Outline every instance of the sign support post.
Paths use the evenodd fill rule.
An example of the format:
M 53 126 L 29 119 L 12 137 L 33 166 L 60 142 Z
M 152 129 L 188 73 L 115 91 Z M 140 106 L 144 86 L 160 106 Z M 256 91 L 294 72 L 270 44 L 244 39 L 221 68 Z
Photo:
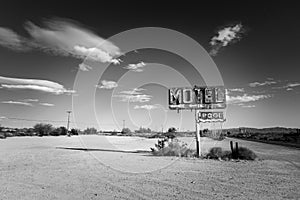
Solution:
M 195 109 L 195 123 L 196 133 L 195 131 L 196 135 L 196 145 L 197 155 L 195 156 L 199 157 L 201 156 L 201 152 L 200 137 L 200 122 L 198 122 L 198 111 L 199 110 Z

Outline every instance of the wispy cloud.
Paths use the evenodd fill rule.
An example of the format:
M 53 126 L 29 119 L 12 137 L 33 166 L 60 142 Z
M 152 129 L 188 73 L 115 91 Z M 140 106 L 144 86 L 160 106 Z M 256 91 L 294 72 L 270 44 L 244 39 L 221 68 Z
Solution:
M 253 105 L 249 105 L 239 104 L 241 107 L 246 108 L 255 108 L 257 106 Z
M 209 54 L 213 56 L 216 56 L 221 48 L 229 45 L 230 44 L 235 42 L 241 39 L 244 32 L 244 29 L 242 24 L 240 23 L 232 26 L 224 27 L 223 29 L 219 30 L 218 31 L 216 36 L 212 37 L 210 42 L 211 48 Z
M 140 92 L 146 90 L 142 88 L 133 88 L 135 89 L 125 91 L 121 91 L 120 94 L 137 95 L 142 94 L 142 93 Z
M 3 101 L 0 103 L 5 104 L 11 104 L 16 105 L 29 106 L 33 106 L 33 104 L 32 103 L 17 101 Z
M 277 84 L 277 82 L 273 80 L 266 80 L 268 81 L 261 82 L 257 82 L 249 83 L 250 88 L 251 87 L 266 86 L 270 85 Z
M 243 103 L 254 102 L 259 100 L 266 99 L 272 97 L 271 95 L 252 95 L 245 94 L 241 95 L 234 96 L 230 95 L 227 95 L 227 103 L 230 104 L 239 104 Z
M 57 94 L 70 94 L 75 92 L 76 91 L 64 89 L 64 86 L 58 83 L 46 80 L 32 79 L 31 79 L 12 78 L 0 76 L 0 84 L 2 88 L 13 89 L 27 89 L 40 91 L 50 93 Z
M 115 81 L 111 81 L 103 80 L 101 81 L 101 85 L 97 85 L 96 87 L 102 89 L 112 89 L 118 87 L 118 85 Z
M 40 105 L 49 107 L 53 107 L 54 105 L 55 104 L 47 103 L 39 103 Z
M 28 102 L 38 102 L 40 100 L 36 99 L 24 99 L 21 101 Z
M 142 88 L 133 88 L 135 89 L 122 91 L 117 95 L 112 96 L 115 97 L 120 98 L 120 101 L 125 102 L 140 102 L 140 103 L 144 102 L 148 102 L 150 101 L 152 97 L 151 95 L 143 94 L 142 91 L 146 90 Z
M 92 67 L 84 63 L 80 63 L 82 64 L 79 64 L 79 70 L 84 71 L 89 71 L 93 68 Z
M 286 83 L 286 84 L 282 86 L 274 87 L 271 89 L 287 89 L 285 90 L 290 91 L 294 90 L 295 87 L 299 87 L 300 85 L 300 83 L 298 82 L 294 82 L 292 83 Z
M 113 96 L 116 97 L 120 98 L 120 101 L 125 102 L 149 102 L 151 100 L 152 96 L 145 94 L 132 95 L 120 94 L 121 95 L 117 95 Z
M 124 67 L 124 69 L 127 69 L 134 72 L 141 72 L 145 69 L 142 69 L 147 65 L 143 62 L 141 62 L 134 64 L 130 64 Z
M 232 88 L 230 89 L 226 89 L 230 92 L 245 92 L 245 89 L 243 88 Z
M 8 28 L 0 27 L 0 45 L 4 47 L 16 50 L 31 49 L 38 49 L 45 52 L 63 56 L 72 56 L 76 58 L 84 59 L 87 58 L 95 61 L 119 64 L 121 60 L 116 58 L 122 54 L 119 48 L 111 42 L 100 37 L 96 34 L 73 21 L 60 19 L 56 19 L 44 21 L 43 27 L 38 26 L 30 21 L 25 23 L 25 30 L 29 33 L 30 37 L 29 38 L 25 38 L 19 35 Z
M 136 105 L 135 104 L 134 109 L 139 109 L 152 110 L 158 108 L 158 106 L 156 105 Z
M 0 46 L 2 46 L 10 49 L 15 50 L 21 51 L 29 49 L 25 46 L 24 47 L 24 42 L 23 38 L 13 31 L 7 28 L 0 27 Z

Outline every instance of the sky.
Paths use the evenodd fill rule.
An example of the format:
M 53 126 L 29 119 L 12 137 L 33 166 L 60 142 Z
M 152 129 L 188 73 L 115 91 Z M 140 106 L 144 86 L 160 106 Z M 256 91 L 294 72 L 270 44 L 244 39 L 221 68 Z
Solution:
M 226 86 L 227 94 L 226 122 L 202 124 L 211 128 L 252 127 L 260 128 L 281 126 L 299 128 L 300 108 L 300 85 L 299 70 L 300 34 L 299 13 L 294 5 L 286 3 L 270 4 L 257 3 L 245 4 L 226 3 L 220 4 L 216 3 L 197 5 L 191 2 L 183 5 L 182 2 L 165 4 L 151 2 L 127 3 L 101 3 L 85 1 L 80 3 L 56 1 L 47 2 L 31 1 L 9 1 L 0 7 L 0 125 L 10 127 L 31 127 L 36 123 L 50 123 L 56 126 L 67 126 L 67 111 L 71 111 L 71 128 L 95 127 L 101 130 L 120 130 L 124 126 L 134 130 L 143 127 L 159 131 L 173 126 L 181 130 L 194 130 L 195 124 L 194 113 L 189 110 L 178 111 L 168 109 L 168 89 L 172 87 L 189 87 L 195 85 L 204 86 L 213 83 Z

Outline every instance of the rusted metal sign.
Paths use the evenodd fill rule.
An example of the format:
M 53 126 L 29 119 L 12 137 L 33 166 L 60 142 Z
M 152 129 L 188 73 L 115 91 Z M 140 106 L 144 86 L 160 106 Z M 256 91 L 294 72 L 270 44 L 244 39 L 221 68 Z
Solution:
M 222 112 L 201 112 L 203 111 L 199 112 L 198 111 L 197 122 L 224 122 L 225 120 L 224 113 Z
M 222 109 L 226 108 L 226 101 L 225 88 L 221 86 L 215 87 L 199 87 L 195 86 L 194 88 L 190 88 L 186 87 L 182 88 L 173 88 L 169 89 L 169 108 L 172 109 Z

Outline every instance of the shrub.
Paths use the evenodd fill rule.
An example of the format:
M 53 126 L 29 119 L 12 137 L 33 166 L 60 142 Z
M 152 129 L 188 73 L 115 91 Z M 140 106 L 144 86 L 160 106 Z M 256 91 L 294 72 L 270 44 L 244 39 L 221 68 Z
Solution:
M 206 156 L 206 158 L 211 159 L 216 159 L 229 160 L 233 158 L 232 152 L 230 151 L 223 151 L 221 147 L 212 147 L 209 152 Z M 243 160 L 255 160 L 257 157 L 257 155 L 251 150 L 245 147 L 239 147 L 238 150 L 238 157 L 236 158 Z
M 5 137 L 13 137 L 14 135 L 13 134 L 9 132 L 5 132 L 4 135 L 5 133 Z
M 6 137 L 5 133 L 0 133 L 0 139 L 6 139 Z
M 251 150 L 245 147 L 239 147 L 238 149 L 239 153 L 238 158 L 244 160 L 255 160 L 257 157 L 257 155 Z
M 54 128 L 53 127 L 51 124 L 46 124 L 40 123 L 38 124 L 37 124 L 33 127 L 35 132 L 39 133 L 38 134 L 38 136 L 46 136 L 50 134 L 50 132 L 52 132 Z
M 97 134 L 97 129 L 95 128 L 86 128 L 83 132 L 84 135 L 88 135 Z
M 72 128 L 74 129 L 71 129 L 70 133 L 72 134 L 70 135 L 79 135 L 80 130 L 76 129 Z
M 207 155 L 207 158 L 216 159 L 217 159 L 221 158 L 223 151 L 222 153 L 222 148 L 220 147 L 213 147 L 213 149 L 212 147 Z
M 131 131 L 129 128 L 123 128 L 121 132 L 123 135 L 130 135 Z
M 161 148 L 160 149 L 159 145 L 156 145 L 156 149 L 152 148 L 151 147 L 152 153 L 153 155 L 158 156 L 171 156 L 186 157 L 190 157 L 195 156 L 195 150 L 190 149 L 188 148 L 186 143 L 183 143 L 178 140 L 171 141 L 173 142 L 168 143 L 168 145 Z

